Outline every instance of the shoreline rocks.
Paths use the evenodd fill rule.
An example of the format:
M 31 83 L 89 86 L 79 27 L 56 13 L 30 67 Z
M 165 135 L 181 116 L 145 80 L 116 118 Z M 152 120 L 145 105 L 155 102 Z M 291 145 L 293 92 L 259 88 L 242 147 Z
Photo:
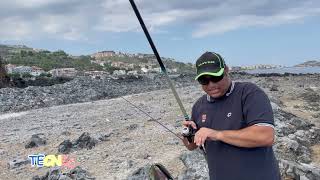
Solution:
M 79 77 L 63 84 L 56 84 L 52 86 L 41 87 L 31 86 L 23 89 L 15 88 L 4 88 L 0 89 L 0 112 L 4 113 L 9 112 L 16 112 L 45 107 L 49 107 L 59 105 L 76 103 L 94 101 L 96 100 L 113 98 L 126 95 L 146 92 L 168 88 L 168 85 L 163 76 L 158 75 L 153 77 L 139 76 L 129 76 L 119 77 L 119 79 L 93 79 L 89 77 Z M 195 84 L 195 81 L 189 76 L 180 76 L 173 79 L 177 87 Z

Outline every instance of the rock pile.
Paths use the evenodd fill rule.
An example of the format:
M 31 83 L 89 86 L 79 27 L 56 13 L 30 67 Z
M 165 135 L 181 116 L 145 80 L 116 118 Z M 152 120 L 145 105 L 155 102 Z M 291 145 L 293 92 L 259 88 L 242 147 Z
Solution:
M 89 172 L 88 172 L 80 167 L 78 166 L 66 173 L 63 173 L 59 167 L 52 168 L 43 176 L 35 176 L 31 179 L 34 180 L 94 180 L 95 178 L 90 176 Z
M 41 146 L 46 145 L 46 140 L 43 138 L 39 137 L 39 135 L 37 134 L 33 134 L 35 135 L 32 135 L 31 139 L 25 146 L 25 148 L 30 148 L 37 147 Z
M 71 151 L 75 149 L 75 150 L 87 148 L 85 149 L 91 149 L 96 145 L 97 141 L 96 139 L 91 137 L 89 133 L 85 132 L 79 138 L 73 142 L 69 141 L 71 140 L 66 140 L 64 141 L 59 145 L 58 152 L 63 154 L 67 154 L 71 152 Z
M 4 88 L 0 89 L 0 112 L 14 112 L 53 106 L 58 105 L 75 103 L 93 101 L 106 98 L 112 98 L 126 95 L 139 93 L 168 88 L 168 84 L 162 75 L 155 75 L 153 76 L 123 76 L 116 79 L 109 78 L 101 79 L 93 79 L 89 77 L 79 77 L 63 84 L 56 84 L 52 86 L 41 87 L 31 86 L 24 88 Z M 172 78 L 176 86 L 180 87 L 194 84 L 193 75 L 180 75 Z

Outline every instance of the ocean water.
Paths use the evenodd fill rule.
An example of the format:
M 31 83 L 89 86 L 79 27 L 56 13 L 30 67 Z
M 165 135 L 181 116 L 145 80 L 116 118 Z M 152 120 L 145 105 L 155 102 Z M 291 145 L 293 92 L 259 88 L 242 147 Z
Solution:
M 320 67 L 287 67 L 283 68 L 267 69 L 260 69 L 250 70 L 244 71 L 251 74 L 261 74 L 276 73 L 281 74 L 288 73 L 301 74 L 305 74 L 312 73 L 310 74 L 319 73 L 320 75 Z

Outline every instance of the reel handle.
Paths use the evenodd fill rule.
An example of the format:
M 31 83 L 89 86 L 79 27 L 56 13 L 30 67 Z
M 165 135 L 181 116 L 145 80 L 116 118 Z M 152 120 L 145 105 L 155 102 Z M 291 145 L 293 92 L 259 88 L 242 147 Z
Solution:
M 194 131 L 196 130 L 191 127 L 193 126 L 187 126 L 189 127 L 185 127 L 182 129 L 182 133 L 183 137 L 186 137 L 187 138 L 189 143 L 192 143 L 193 142 L 193 138 L 195 134 L 196 131 Z

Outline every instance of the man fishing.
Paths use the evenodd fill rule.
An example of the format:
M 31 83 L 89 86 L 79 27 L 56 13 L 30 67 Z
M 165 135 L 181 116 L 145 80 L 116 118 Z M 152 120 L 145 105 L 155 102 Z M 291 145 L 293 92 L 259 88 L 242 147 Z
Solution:
M 217 53 L 211 52 L 205 52 L 196 62 L 197 75 L 195 79 L 200 83 L 206 95 L 199 98 L 193 106 L 192 111 L 191 121 L 184 121 L 183 124 L 186 127 L 190 126 L 196 130 L 193 142 L 189 142 L 185 137 L 183 141 L 185 145 L 189 150 L 193 150 L 201 146 L 205 146 L 210 178 L 212 180 L 280 180 L 279 167 L 272 148 L 274 140 L 274 123 L 272 107 L 266 94 L 258 87 L 255 84 L 246 82 L 233 82 L 229 75 L 229 69 L 226 65 L 223 58 Z
M 191 122 L 176 91 L 174 86 L 166 72 L 166 69 L 139 12 L 133 0 L 129 0 L 132 7 L 147 38 L 149 43 L 164 74 L 175 98 L 186 120 L 183 123 L 185 127 L 182 134 L 184 135 L 183 142 L 189 150 L 193 150 L 200 146 L 205 146 L 210 176 L 210 180 L 280 180 L 279 168 L 272 149 L 272 145 L 274 140 L 274 125 L 273 114 L 269 99 L 263 91 L 255 85 L 251 83 L 232 82 L 229 76 L 229 69 L 225 64 L 223 59 L 219 54 L 211 52 L 206 52 L 198 59 L 196 64 L 197 72 L 196 80 L 201 84 L 203 89 L 207 94 L 201 98 L 193 105 Z M 193 141 L 189 142 L 193 133 L 192 127 L 197 130 Z

